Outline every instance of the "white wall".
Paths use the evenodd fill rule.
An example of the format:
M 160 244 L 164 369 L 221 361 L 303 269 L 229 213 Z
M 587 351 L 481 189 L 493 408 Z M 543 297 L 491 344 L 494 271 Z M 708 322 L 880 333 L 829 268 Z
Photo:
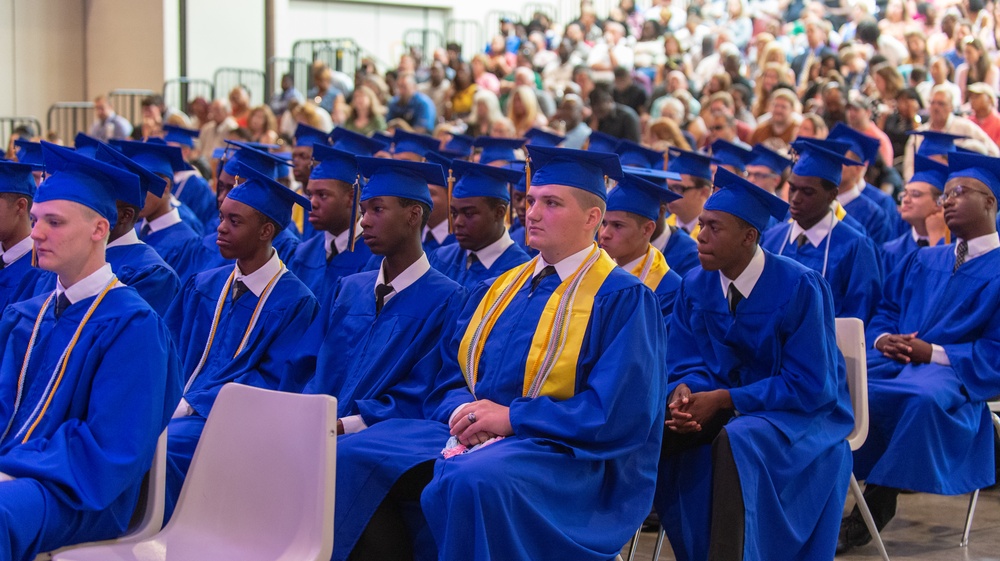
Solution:
M 216 68 L 227 67 L 255 69 L 265 71 L 264 12 L 264 0 L 188 0 L 187 5 L 187 77 L 212 80 Z M 176 28 L 166 32 L 177 36 Z M 217 96 L 225 96 L 227 92 L 217 92 Z
M 162 88 L 164 72 L 164 37 L 165 33 L 163 0 L 86 0 L 86 52 L 87 56 L 86 99 L 90 99 L 114 89 L 146 89 L 158 91 Z

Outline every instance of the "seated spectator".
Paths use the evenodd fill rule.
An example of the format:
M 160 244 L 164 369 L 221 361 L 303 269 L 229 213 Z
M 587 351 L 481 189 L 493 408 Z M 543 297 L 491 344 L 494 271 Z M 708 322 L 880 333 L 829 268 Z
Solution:
M 94 101 L 94 106 L 95 120 L 89 131 L 89 136 L 104 142 L 114 139 L 123 140 L 130 138 L 132 134 L 133 128 L 132 124 L 126 119 L 116 113 L 110 103 L 105 96 L 98 96 Z
M 451 81 L 447 78 L 445 65 L 439 61 L 434 61 L 430 67 L 429 80 L 418 85 L 418 91 L 427 96 L 434 104 L 437 115 L 445 115 L 445 104 L 448 98 L 448 93 L 451 88 Z
M 900 92 L 896 99 L 895 108 L 886 118 L 882 129 L 890 141 L 893 149 L 894 159 L 892 163 L 901 169 L 906 142 L 909 138 L 908 132 L 916 129 L 920 124 L 919 113 L 923 108 L 922 102 L 916 90 L 911 88 L 906 88 Z
M 615 137 L 638 143 L 640 141 L 641 129 L 638 114 L 629 107 L 615 102 L 613 95 L 609 87 L 596 87 L 590 94 L 591 117 L 589 123 L 590 128 Z
M 504 118 L 500 108 L 499 101 L 496 95 L 491 91 L 487 89 L 478 88 L 476 93 L 473 97 L 473 110 L 468 122 L 468 135 L 473 137 L 482 136 L 497 136 L 492 133 L 494 123 Z
M 572 149 L 582 149 L 592 131 L 583 118 L 583 114 L 585 107 L 583 100 L 577 94 L 565 94 L 555 114 L 553 124 L 566 137 L 561 144 L 562 147 Z
M 540 111 L 538 101 L 534 91 L 531 86 L 518 86 L 511 95 L 507 113 L 507 117 L 514 125 L 516 137 L 523 137 L 531 128 L 547 126 L 548 121 L 544 114 Z
M 212 158 L 213 152 L 217 149 L 224 147 L 224 143 L 228 134 L 239 127 L 231 115 L 228 102 L 222 99 L 218 99 L 211 102 L 208 108 L 207 120 L 202 126 L 200 131 L 196 156 L 208 158 Z
M 232 117 L 240 128 L 248 128 L 248 122 L 251 110 L 249 94 L 246 89 L 241 86 L 236 86 L 228 93 L 228 97 Z
M 651 122 L 648 127 L 645 144 L 656 150 L 665 152 L 668 148 L 673 147 L 679 148 L 683 150 L 691 150 L 690 144 L 680 128 L 674 120 L 662 117 Z
M 489 57 L 484 54 L 480 53 L 474 56 L 470 64 L 473 79 L 479 89 L 490 91 L 495 95 L 499 96 L 500 92 L 500 80 L 496 75 L 489 71 L 490 61 Z
M 614 84 L 613 93 L 615 102 L 630 107 L 639 115 L 646 113 L 647 109 L 648 94 L 646 90 L 635 82 L 631 72 L 622 67 L 614 69 Z
M 455 76 L 447 95 L 444 116 L 445 120 L 467 120 L 472 113 L 475 96 L 478 90 L 478 85 L 473 81 L 469 65 L 465 63 L 460 63 L 455 70 Z
M 624 26 L 617 22 L 607 22 L 605 26 L 604 40 L 595 44 L 588 57 L 586 64 L 592 69 L 595 81 L 609 83 L 614 80 L 613 71 L 617 68 L 623 68 L 631 72 L 634 66 L 634 52 L 627 38 Z
M 265 105 L 260 105 L 252 109 L 247 119 L 247 128 L 250 133 L 250 141 L 262 144 L 277 144 L 278 139 L 277 128 L 277 121 L 269 106 Z
M 289 109 L 289 103 L 293 100 L 300 104 L 304 102 L 305 98 L 299 90 L 295 88 L 293 75 L 290 73 L 282 74 L 281 81 L 281 90 L 274 93 L 269 103 L 270 108 L 275 115 L 282 115 L 285 111 Z
M 362 134 L 369 135 L 374 132 L 380 132 L 386 129 L 385 114 L 386 110 L 373 90 L 363 85 L 356 89 L 351 99 L 350 110 L 343 126 L 349 130 Z
M 755 145 L 771 138 L 778 138 L 789 144 L 795 139 L 798 133 L 798 127 L 801 120 L 801 105 L 791 90 L 785 88 L 781 88 L 776 90 L 771 94 L 768 107 L 769 115 L 759 121 L 757 127 L 747 143 Z
M 430 98 L 417 90 L 415 74 L 407 73 L 399 76 L 397 80 L 397 95 L 390 100 L 388 106 L 387 120 L 401 119 L 409 125 L 416 132 L 428 134 L 433 130 L 437 120 L 436 111 L 433 103 Z
M 986 83 L 980 82 L 968 86 L 968 98 L 972 112 L 969 116 L 970 120 L 981 128 L 995 144 L 1000 144 L 1000 117 L 997 110 L 997 97 L 996 90 Z
M 965 38 L 961 47 L 965 55 L 965 61 L 956 68 L 954 81 L 961 92 L 961 100 L 963 104 L 969 102 L 968 86 L 977 83 L 984 83 L 992 87 L 995 91 L 1000 89 L 1000 71 L 993 62 L 992 57 L 985 49 L 982 42 L 978 38 L 970 37 Z
M 332 113 L 337 99 L 343 97 L 343 93 L 333 85 L 333 71 L 324 65 L 319 64 L 314 66 L 313 75 L 314 86 L 307 91 L 306 98 L 329 113 Z

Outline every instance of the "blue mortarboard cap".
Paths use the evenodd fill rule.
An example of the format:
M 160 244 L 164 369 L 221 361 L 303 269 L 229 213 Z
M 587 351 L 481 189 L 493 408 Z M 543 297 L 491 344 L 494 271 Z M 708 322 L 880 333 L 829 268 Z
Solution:
M 287 173 L 287 161 L 280 158 L 264 150 L 259 149 L 249 143 L 225 141 L 240 150 L 230 151 L 230 156 L 222 170 L 233 176 L 239 176 L 240 164 L 250 167 L 274 179 L 280 177 L 283 170 Z
M 425 156 L 427 152 L 439 150 L 441 144 L 439 140 L 430 136 L 407 132 L 401 130 L 397 130 L 394 137 L 393 154 L 408 153 L 414 153 L 421 157 Z
M 949 174 L 947 180 L 963 177 L 976 179 L 983 182 L 993 193 L 996 198 L 1000 201 L 1000 158 L 962 151 L 956 151 L 949 155 L 948 164 Z
M 844 156 L 843 152 L 832 150 L 826 147 L 841 148 L 846 152 L 846 144 L 837 142 L 810 140 L 798 140 L 792 143 L 792 148 L 798 153 L 799 157 L 792 170 L 794 174 L 804 177 L 814 177 L 828 180 L 838 187 L 841 181 L 843 165 L 860 166 L 861 164 Z
M 829 133 L 827 140 L 843 142 L 850 144 L 850 151 L 857 155 L 861 159 L 864 164 L 871 164 L 875 162 L 880 145 L 879 140 L 869 136 L 854 129 L 842 122 L 838 122 Z
M 437 164 L 441 166 L 447 176 L 453 165 L 453 159 L 439 152 L 432 151 L 425 154 L 425 159 L 427 162 Z
M 619 138 L 597 131 L 593 131 L 589 137 L 588 146 L 587 150 L 590 151 L 610 153 L 616 153 L 617 147 L 621 140 Z
M 670 191 L 666 187 L 650 181 L 638 175 L 625 172 L 624 176 L 608 194 L 607 201 L 607 210 L 630 212 L 655 221 L 659 216 L 660 207 L 662 202 L 670 202 L 682 197 Z
M 118 218 L 116 204 L 117 200 L 127 201 L 136 199 L 140 190 L 139 179 L 136 175 L 95 159 L 77 153 L 73 150 L 45 142 L 41 143 L 47 171 L 52 174 L 39 186 L 34 201 L 38 203 L 56 200 L 65 200 L 75 202 L 90 208 L 109 221 L 113 227 Z
M 174 125 L 166 124 L 162 127 L 165 133 L 164 141 L 174 143 L 190 147 L 194 147 L 195 141 L 200 135 L 200 131 L 196 129 L 190 129 Z
M 3 160 L 0 160 L 0 193 L 11 193 L 24 195 L 28 197 L 34 197 L 36 192 L 36 183 L 32 172 L 36 169 L 36 166 Z
M 721 167 L 716 170 L 714 185 L 719 189 L 705 202 L 704 209 L 725 212 L 743 219 L 752 225 L 759 232 L 763 232 L 769 225 L 772 217 L 780 221 L 784 219 L 788 211 L 789 204 L 743 178 Z
M 626 140 L 622 140 L 618 145 L 615 151 L 620 157 L 622 166 L 631 166 L 652 169 L 664 169 L 664 153 L 640 145 L 634 142 Z
M 422 202 L 433 208 L 433 204 L 428 185 L 446 185 L 444 170 L 438 164 L 366 157 L 358 157 L 357 159 L 361 175 L 369 179 L 361 193 L 360 201 L 364 201 L 375 197 L 388 196 L 412 199 Z
M 956 151 L 955 141 L 968 138 L 969 137 L 928 130 L 922 131 L 910 131 L 906 134 L 918 135 L 922 136 L 923 140 L 917 148 L 916 154 L 924 156 L 942 155 L 946 155 Z
M 356 158 L 353 154 L 332 148 L 322 144 L 314 144 L 312 158 L 319 163 L 313 167 L 309 178 L 321 180 L 325 179 L 342 181 L 353 185 L 357 180 L 358 170 Z
M 622 168 L 625 173 L 636 175 L 640 177 L 663 187 L 667 187 L 667 180 L 681 180 L 680 174 L 660 169 L 652 169 L 623 165 Z
M 471 137 L 459 134 L 452 134 L 452 137 L 439 152 L 451 158 L 467 158 L 471 156 L 475 140 Z
M 227 157 L 227 154 L 233 150 L 232 148 L 228 147 L 220 147 L 214 149 L 211 156 L 212 159 L 217 160 Z
M 40 165 L 44 166 L 44 161 L 42 155 L 41 143 L 22 139 L 18 139 L 13 142 L 17 148 L 16 152 L 16 156 L 19 163 L 36 165 Z
M 140 189 L 133 200 L 121 199 L 125 202 L 140 208 L 144 206 L 146 192 L 152 193 L 158 197 L 163 197 L 167 182 L 157 174 L 129 158 L 109 145 L 102 144 L 98 149 L 95 158 L 100 161 L 107 163 L 138 176 Z
M 519 177 L 517 182 L 513 184 L 513 190 L 522 193 L 526 193 L 527 187 L 527 176 L 525 172 L 525 161 L 518 161 L 516 162 L 509 162 L 505 167 L 518 173 Z
M 153 142 L 121 141 L 112 141 L 112 145 L 118 148 L 130 159 L 136 163 L 157 174 L 172 178 L 175 172 L 183 171 L 189 169 L 187 164 L 179 147 Z
M 274 180 L 269 176 L 246 164 L 239 164 L 238 175 L 246 180 L 242 183 L 236 186 L 228 193 L 227 198 L 243 203 L 257 210 L 275 222 L 282 229 L 291 221 L 293 205 L 298 204 L 307 211 L 311 210 L 311 205 L 309 200 Z
M 777 174 L 781 174 L 792 165 L 792 160 L 766 147 L 762 144 L 757 144 L 751 149 L 752 155 L 746 165 L 762 166 L 766 167 Z
M 531 128 L 525 133 L 526 143 L 530 145 L 548 147 L 556 147 L 564 141 L 566 137 L 554 133 L 537 128 Z
M 394 141 L 394 136 L 383 132 L 376 131 L 372 133 L 370 139 L 374 141 L 379 142 L 381 146 L 380 150 L 386 150 L 390 148 Z
M 702 153 L 687 151 L 671 146 L 668 150 L 669 157 L 667 167 L 667 171 L 702 178 L 711 181 L 712 177 L 711 164 L 718 162 L 713 157 Z
M 482 148 L 480 156 L 479 163 L 484 164 L 500 161 L 508 162 L 519 160 L 513 152 L 525 145 L 525 138 L 519 138 L 513 139 L 493 137 L 479 137 L 475 139 L 474 146 Z
M 547 147 L 529 146 L 528 151 L 530 155 L 532 170 L 531 185 L 564 185 L 577 188 L 594 194 L 606 201 L 607 195 L 605 176 L 619 181 L 623 175 L 618 154 Z
M 943 191 L 949 175 L 949 166 L 942 164 L 927 157 L 917 154 L 914 158 L 914 175 L 910 178 L 909 183 L 918 182 L 928 183 L 939 190 Z
M 510 198 L 508 184 L 517 183 L 523 174 L 509 168 L 477 164 L 460 160 L 456 160 L 453 164 L 453 172 L 458 179 L 453 188 L 452 199 L 461 199 L 475 197 L 489 197 L 509 202 Z
M 81 132 L 76 134 L 74 141 L 74 145 L 76 152 L 91 158 L 95 158 L 99 146 L 103 143 L 99 140 Z
M 296 128 L 294 133 L 295 141 L 297 146 L 311 146 L 315 144 L 324 145 L 329 145 L 329 135 L 320 130 L 305 124 L 299 123 Z
M 730 165 L 741 171 L 745 171 L 746 167 L 752 156 L 752 151 L 735 144 L 722 139 L 717 139 L 711 144 L 712 156 L 718 165 Z

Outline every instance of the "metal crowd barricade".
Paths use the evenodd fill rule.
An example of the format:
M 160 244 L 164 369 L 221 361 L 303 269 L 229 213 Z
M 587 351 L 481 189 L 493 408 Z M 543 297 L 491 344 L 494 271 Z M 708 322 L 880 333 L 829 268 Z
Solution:
M 10 139 L 14 130 L 20 126 L 26 126 L 30 128 L 33 136 L 41 136 L 43 133 L 41 122 L 35 117 L 28 116 L 26 117 L 0 117 L 0 142 L 2 142 L 3 151 L 6 151 L 10 145 Z M 0 152 L 0 156 L 4 155 Z
M 213 77 L 214 90 L 219 97 L 228 96 L 229 92 L 236 86 L 243 86 L 249 94 L 252 106 L 261 105 L 266 101 L 267 94 L 265 85 L 266 77 L 265 72 L 256 69 L 234 68 L 223 67 L 216 70 Z
M 134 125 L 140 124 L 142 120 L 142 110 L 141 103 L 144 98 L 152 95 L 156 95 L 156 91 L 143 89 L 116 89 L 109 92 L 107 98 L 117 114 L 123 117 Z
M 470 60 L 476 53 L 481 52 L 484 47 L 485 43 L 482 33 L 482 28 L 480 22 L 473 20 L 464 20 L 450 19 L 446 21 L 445 30 L 445 38 L 448 43 L 456 43 L 460 45 L 463 60 Z
M 283 75 L 288 74 L 292 75 L 294 86 L 304 95 L 306 91 L 305 88 L 309 81 L 310 60 L 301 58 L 273 57 L 268 60 L 267 93 L 272 94 L 279 91 L 281 87 L 281 80 Z
M 523 17 L 522 22 L 527 23 L 533 20 L 536 13 L 541 13 L 546 15 L 553 24 L 559 24 L 559 10 L 557 6 L 549 3 L 530 3 L 523 6 Z
M 78 132 L 87 132 L 94 120 L 94 103 L 89 101 L 81 102 L 57 102 L 49 107 L 45 134 L 55 133 L 60 141 L 70 146 Z
M 206 79 L 183 77 L 178 77 L 164 82 L 162 94 L 167 106 L 186 112 L 188 104 L 200 96 L 210 103 L 215 97 L 215 87 L 212 81 Z
M 433 56 L 434 50 L 445 46 L 445 39 L 443 34 L 439 31 L 432 29 L 420 28 L 422 29 L 410 29 L 405 31 L 403 37 L 403 42 L 408 52 L 412 52 L 416 49 L 423 62 L 428 63 L 432 60 Z

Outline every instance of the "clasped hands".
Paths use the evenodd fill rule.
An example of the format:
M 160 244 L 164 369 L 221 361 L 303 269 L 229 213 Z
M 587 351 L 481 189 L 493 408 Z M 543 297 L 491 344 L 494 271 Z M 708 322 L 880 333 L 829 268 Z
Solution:
M 671 430 L 678 433 L 691 433 L 700 431 L 703 425 L 715 416 L 720 410 L 733 408 L 733 404 L 728 390 L 721 389 L 704 392 L 692 393 L 689 387 L 685 384 L 679 384 L 672 393 L 668 402 L 669 417 L 664 423 Z
M 460 443 L 468 447 L 475 446 L 497 436 L 508 436 L 513 434 L 513 429 L 510 421 L 509 408 L 488 400 L 483 399 L 472 402 L 462 406 L 450 421 L 450 434 L 457 437 Z
M 933 350 L 931 344 L 917 338 L 917 332 L 909 334 L 891 334 L 880 337 L 876 343 L 876 347 L 885 357 L 902 363 L 923 364 L 931 362 Z

